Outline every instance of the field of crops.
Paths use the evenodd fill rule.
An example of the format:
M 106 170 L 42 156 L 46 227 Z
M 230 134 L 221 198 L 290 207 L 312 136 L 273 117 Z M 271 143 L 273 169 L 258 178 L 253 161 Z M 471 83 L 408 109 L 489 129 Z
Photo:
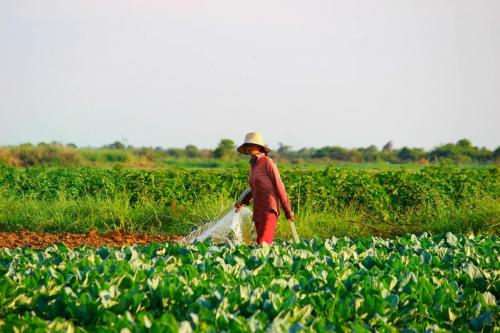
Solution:
M 371 172 L 350 169 L 302 170 L 287 170 L 281 175 L 290 197 L 296 205 L 308 205 L 318 210 L 334 206 L 342 206 L 350 202 L 355 202 L 374 212 L 397 212 L 438 197 L 455 202 L 459 202 L 470 197 L 486 194 L 496 195 L 500 193 L 499 183 L 500 173 L 499 168 L 482 169 L 465 169 L 441 166 L 425 168 L 419 171 L 409 171 L 405 169 L 397 171 Z M 123 193 L 129 195 L 130 203 L 135 203 L 142 197 L 148 197 L 158 201 L 183 203 L 195 201 L 197 197 L 209 194 L 226 193 L 235 198 L 247 185 L 246 178 L 249 172 L 245 170 L 232 170 L 222 171 L 171 169 L 155 170 L 80 168 L 35 168 L 21 169 L 9 167 L 0 167 L 0 186 L 11 195 L 41 199 L 52 199 L 62 196 L 73 198 L 80 198 L 85 196 L 106 197 L 113 197 Z
M 247 171 L 237 169 L 224 171 L 171 169 L 157 170 L 78 168 L 43 168 L 38 167 L 23 169 L 0 166 L 0 228 L 4 230 L 30 229 L 51 231 L 86 232 L 92 229 L 103 231 L 119 229 L 144 232 L 159 232 L 171 234 L 185 234 L 199 223 L 205 222 L 219 215 L 222 209 L 229 206 L 246 186 Z M 417 171 L 407 170 L 373 172 L 360 170 L 329 168 L 325 170 L 284 170 L 282 175 L 295 212 L 303 223 L 298 225 L 304 235 L 327 238 L 333 235 L 377 234 L 384 235 L 402 234 L 406 232 L 441 231 L 463 232 L 470 229 L 475 232 L 497 230 L 500 219 L 499 203 L 500 173 L 498 168 L 468 169 L 445 166 L 423 168 Z M 305 225 L 317 227 L 305 229 Z
M 446 330 L 463 331 L 498 331 L 500 284 L 500 242 L 497 236 L 456 236 L 449 233 L 442 237 L 424 235 L 402 237 L 390 240 L 373 237 L 354 240 L 333 238 L 325 241 L 311 240 L 295 246 L 281 242 L 274 247 L 259 248 L 201 243 L 187 246 L 169 243 L 117 248 L 80 248 L 71 250 L 61 245 L 39 250 L 24 248 L 0 250 L 0 331 L 30 332 L 36 329 L 55 331 L 96 331 L 135 332 L 149 330 L 156 332 L 225 331 L 262 331 L 281 332 L 289 329 L 294 332 L 309 331 L 402 331 Z
M 498 331 L 500 200 L 500 173 L 498 168 L 473 169 L 439 166 L 417 170 L 377 171 L 328 168 L 324 170 L 283 170 L 282 176 L 298 219 L 297 226 L 303 242 L 297 245 L 284 242 L 290 236 L 284 231 L 285 223 L 279 223 L 276 244 L 269 248 L 209 244 L 182 245 L 175 243 L 156 243 L 118 247 L 79 247 L 71 249 L 62 244 L 40 249 L 16 248 L 0 250 L 0 331 L 114 331 L 118 332 L 163 331 L 270 331 L 384 331 Z M 28 230 L 78 233 L 72 238 L 98 238 L 96 232 L 112 232 L 112 244 L 120 244 L 134 232 L 150 232 L 168 239 L 185 234 L 201 223 L 207 222 L 229 207 L 246 185 L 246 170 L 156 170 L 80 168 L 26 168 L 0 167 L 0 229 L 6 231 Z M 65 234 L 40 237 L 32 233 L 39 244 L 51 238 L 67 241 L 71 235 Z

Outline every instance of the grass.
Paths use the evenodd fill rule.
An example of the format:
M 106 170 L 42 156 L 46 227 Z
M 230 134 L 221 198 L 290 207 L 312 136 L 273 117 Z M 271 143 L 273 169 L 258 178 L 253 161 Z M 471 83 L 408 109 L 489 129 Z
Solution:
M 142 196 L 138 203 L 132 206 L 129 202 L 129 196 L 125 193 L 117 197 L 101 199 L 89 196 L 76 200 L 61 196 L 54 200 L 37 200 L 28 197 L 21 199 L 10 197 L 4 193 L 0 193 L 0 229 L 6 231 L 28 230 L 52 232 L 71 232 L 80 233 L 96 230 L 102 232 L 113 230 L 181 235 L 185 235 L 199 226 L 216 218 L 228 210 L 232 205 L 233 199 L 225 195 L 206 196 L 198 197 L 195 203 L 180 205 L 168 205 Z M 346 236 L 354 238 L 371 235 L 392 236 L 409 232 L 418 233 L 426 231 L 435 233 L 449 231 L 456 233 L 465 232 L 480 232 L 492 234 L 500 234 L 500 199 L 488 197 L 482 197 L 469 200 L 457 206 L 447 202 L 434 202 L 432 206 L 417 207 L 401 214 L 393 221 L 378 221 L 360 208 L 352 205 L 339 209 L 333 209 L 317 212 L 306 206 L 297 213 L 297 228 L 300 236 L 304 238 L 329 238 L 333 236 L 341 237 Z M 291 239 L 291 233 L 287 222 L 281 214 L 275 237 L 283 239 Z
M 419 207 L 400 215 L 396 221 L 377 221 L 372 217 L 355 207 L 349 206 L 344 209 L 318 213 L 305 210 L 302 214 L 298 215 L 296 225 L 299 234 L 305 238 L 328 238 L 332 236 L 355 238 L 374 235 L 388 237 L 410 233 L 419 234 L 423 232 L 442 233 L 449 231 L 456 233 L 480 233 L 499 235 L 500 231 L 500 200 L 487 197 L 475 199 L 457 206 L 451 206 L 445 203 L 436 203 L 432 206 L 425 206 Z M 290 240 L 292 236 L 288 222 L 281 216 L 277 229 L 277 237 Z

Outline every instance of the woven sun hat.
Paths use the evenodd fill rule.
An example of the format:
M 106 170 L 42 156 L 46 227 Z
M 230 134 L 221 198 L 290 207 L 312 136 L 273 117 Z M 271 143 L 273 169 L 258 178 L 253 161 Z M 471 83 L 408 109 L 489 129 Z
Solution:
M 265 144 L 261 134 L 257 132 L 251 132 L 247 134 L 246 134 L 245 138 L 244 143 L 240 145 L 237 149 L 238 152 L 244 154 L 248 154 L 246 151 L 245 146 L 251 144 L 253 144 L 259 146 L 264 149 L 265 152 L 269 154 L 270 150 Z

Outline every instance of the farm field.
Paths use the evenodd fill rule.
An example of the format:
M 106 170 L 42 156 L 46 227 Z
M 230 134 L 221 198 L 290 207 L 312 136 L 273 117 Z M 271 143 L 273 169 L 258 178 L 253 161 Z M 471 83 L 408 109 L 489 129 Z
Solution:
M 246 188 L 247 170 L 154 169 L 98 168 L 0 167 L 0 331 L 13 332 L 49 331 L 54 332 L 128 332 L 255 331 L 259 332 L 374 331 L 387 332 L 498 331 L 500 201 L 499 203 L 499 168 L 459 168 L 451 166 L 433 166 L 419 169 L 365 170 L 351 168 L 301 169 L 284 169 L 282 173 L 297 219 L 297 227 L 302 240 L 301 244 L 291 244 L 288 224 L 281 218 L 278 225 L 276 244 L 269 248 L 202 243 L 191 245 L 179 244 L 177 240 L 199 226 L 227 212 L 240 192 Z
M 0 333 L 199 333 L 371 333 L 500 333 L 500 66 L 500 0 L 468 1 L 286 1 L 286 6 L 274 1 L 72 1 L 0 0 L 0 119 Z
M 305 332 L 330 331 L 382 332 L 497 331 L 499 307 L 500 242 L 497 236 L 461 236 L 448 233 L 442 236 L 409 235 L 388 240 L 376 237 L 369 237 L 356 239 L 338 238 L 305 241 L 300 244 L 281 242 L 274 246 L 261 248 L 200 243 L 193 245 L 162 243 L 111 248 L 80 247 L 73 250 L 61 245 L 38 250 L 28 248 L 0 249 L 0 330 L 22 332 L 42 331 L 179 332 L 203 331 L 218 332 L 282 331 Z
M 30 230 L 35 231 L 84 233 L 94 230 L 100 232 L 119 231 L 184 235 L 201 224 L 214 219 L 228 210 L 241 192 L 247 187 L 247 170 L 206 170 L 164 169 L 160 170 L 80 168 L 56 168 L 38 167 L 23 169 L 0 166 L 0 231 Z M 500 173 L 498 168 L 466 169 L 440 165 L 419 170 L 369 171 L 344 168 L 328 168 L 324 170 L 283 170 L 282 175 L 296 215 L 299 232 L 306 238 L 340 236 L 393 236 L 407 233 L 436 232 L 475 232 L 498 233 L 500 220 Z M 289 239 L 287 223 L 278 223 L 278 237 Z

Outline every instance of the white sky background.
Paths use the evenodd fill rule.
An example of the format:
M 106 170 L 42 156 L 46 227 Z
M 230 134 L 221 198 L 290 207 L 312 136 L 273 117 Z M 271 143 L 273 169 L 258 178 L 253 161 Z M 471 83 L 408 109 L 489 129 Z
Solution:
M 357 147 L 375 144 L 380 147 L 391 139 L 396 147 L 407 146 L 429 148 L 466 137 L 475 144 L 493 149 L 500 144 L 500 0 L 370 0 L 278 1 L 110 0 L 32 0 L 0 0 L 0 145 L 57 141 L 85 146 L 99 146 L 124 138 L 134 146 L 182 147 L 191 143 L 203 148 L 214 148 L 221 138 L 230 138 L 239 143 L 248 131 L 259 130 L 273 149 L 281 142 L 297 148 L 330 145 Z

